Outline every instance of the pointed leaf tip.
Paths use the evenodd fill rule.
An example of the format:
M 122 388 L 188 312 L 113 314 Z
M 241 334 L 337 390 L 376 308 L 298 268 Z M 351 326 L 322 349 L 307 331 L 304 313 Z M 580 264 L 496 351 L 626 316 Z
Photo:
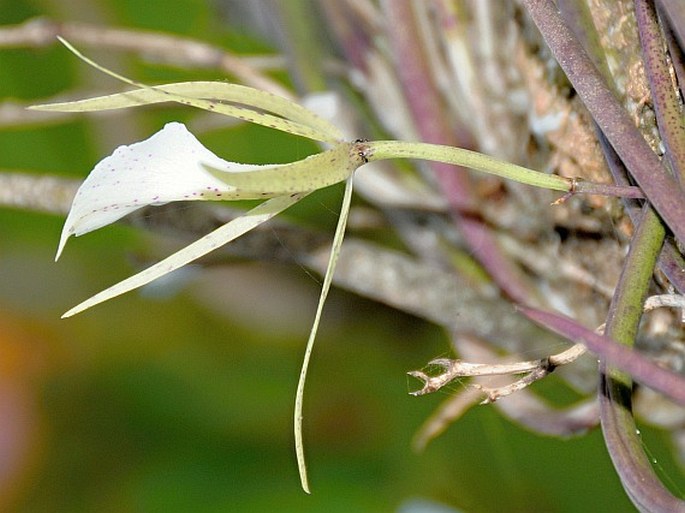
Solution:
M 63 229 L 58 246 L 54 260 L 56 262 L 58 261 L 62 253 L 68 239 L 71 234 L 68 231 Z

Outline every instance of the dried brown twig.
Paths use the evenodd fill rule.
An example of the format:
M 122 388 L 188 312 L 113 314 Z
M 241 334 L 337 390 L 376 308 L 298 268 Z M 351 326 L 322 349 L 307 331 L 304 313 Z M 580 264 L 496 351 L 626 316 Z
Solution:
M 494 406 L 505 416 L 514 422 L 532 431 L 549 436 L 569 437 L 584 434 L 598 423 L 598 405 L 595 398 L 586 399 L 562 408 L 551 405 L 542 399 L 530 389 L 524 388 L 508 396 L 506 400 L 494 402 Z M 444 401 L 419 429 L 414 437 L 413 446 L 415 450 L 422 451 L 430 441 L 434 439 L 466 413 L 469 409 L 482 401 L 482 387 L 466 386 Z M 455 349 L 464 356 L 472 360 L 493 360 L 500 357 L 485 342 L 470 336 L 460 336 L 454 339 Z M 473 381 L 484 381 L 484 376 L 477 377 Z M 492 384 L 493 378 L 491 374 L 487 379 Z M 507 379 L 501 376 L 500 380 Z
M 469 385 L 487 396 L 480 404 L 493 403 L 499 399 L 524 389 L 553 372 L 558 367 L 574 362 L 587 351 L 586 347 L 579 343 L 560 353 L 534 360 L 495 364 L 489 363 L 472 363 L 457 359 L 441 358 L 435 359 L 428 363 L 428 367 L 437 367 L 443 370 L 439 374 L 432 375 L 420 370 L 411 371 L 407 374 L 424 382 L 421 389 L 411 392 L 412 396 L 420 396 L 435 392 L 439 390 L 457 378 L 525 374 L 522 378 L 503 386 L 489 387 L 477 383 Z M 646 301 L 643 310 L 647 312 L 660 308 L 676 308 L 685 311 L 685 300 L 683 296 L 672 294 L 662 294 L 649 297 Z M 601 334 L 604 329 L 604 323 L 595 330 Z
M 422 371 L 409 371 L 409 375 L 423 381 L 424 385 L 420 390 L 414 391 L 410 395 L 419 396 L 434 392 L 440 389 L 455 379 L 462 377 L 489 376 L 498 375 L 516 375 L 525 374 L 523 377 L 505 386 L 491 388 L 478 384 L 471 385 L 487 395 L 481 404 L 491 403 L 525 388 L 548 375 L 560 366 L 568 364 L 574 361 L 587 351 L 583 344 L 577 344 L 563 352 L 543 358 L 528 361 L 500 364 L 472 363 L 456 359 L 439 358 L 432 361 L 427 365 L 441 367 L 444 371 L 437 375 L 432 376 Z

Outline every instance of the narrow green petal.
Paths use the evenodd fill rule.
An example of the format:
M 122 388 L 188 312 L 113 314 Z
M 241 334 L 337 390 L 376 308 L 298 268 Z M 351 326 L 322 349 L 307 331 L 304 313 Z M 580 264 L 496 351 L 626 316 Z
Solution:
M 33 106 L 32 109 L 45 111 L 78 112 L 104 110 L 171 101 L 222 114 L 316 140 L 332 143 L 342 140 L 342 133 L 333 125 L 296 103 L 284 98 L 246 86 L 217 82 L 193 82 L 155 86 L 148 86 L 129 79 L 96 63 L 82 54 L 66 41 L 58 38 L 73 53 L 85 62 L 99 70 L 119 80 L 142 89 L 129 92 L 77 101 Z M 266 112 L 270 112 L 280 115 L 276 117 Z M 233 105 L 224 102 L 231 102 L 238 105 Z
M 268 200 L 241 216 L 224 225 L 198 240 L 150 267 L 97 294 L 66 312 L 62 317 L 70 317 L 100 303 L 140 287 L 173 271 L 205 255 L 248 232 L 293 205 L 307 194 L 292 194 L 294 195 L 276 197 Z

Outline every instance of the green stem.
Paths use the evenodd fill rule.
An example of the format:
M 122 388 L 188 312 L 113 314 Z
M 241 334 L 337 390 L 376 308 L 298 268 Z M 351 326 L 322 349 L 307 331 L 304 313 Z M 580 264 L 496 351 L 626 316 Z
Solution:
M 647 205 L 643 210 L 642 218 L 639 223 L 633 236 L 628 254 L 608 313 L 605 334 L 622 344 L 632 346 L 636 337 L 639 324 L 642 314 L 642 305 L 646 296 L 658 255 L 664 242 L 665 230 L 654 210 Z
M 630 197 L 642 197 L 642 193 L 636 188 L 592 183 L 559 176 L 536 171 L 469 150 L 449 146 L 417 142 L 391 141 L 373 141 L 364 144 L 364 156 L 369 162 L 389 159 L 406 158 L 434 161 L 465 167 L 536 187 L 572 193 L 583 193 Z
M 573 184 L 573 180 L 556 175 L 546 174 L 529 169 L 476 152 L 464 149 L 448 146 L 416 142 L 392 141 L 375 141 L 367 143 L 369 151 L 366 157 L 370 161 L 400 158 L 410 158 L 441 162 L 465 167 L 506 178 L 522 183 L 548 189 L 569 192 Z
M 603 377 L 599 396 L 602 431 L 614 465 L 629 496 L 641 511 L 683 511 L 684 503 L 669 492 L 661 483 L 643 449 L 632 412 L 632 379 L 628 374 L 615 368 L 602 365 Z M 605 334 L 624 345 L 633 346 L 637 335 L 644 299 L 647 293 L 654 267 L 665 237 L 665 229 L 656 212 L 647 204 L 643 209 L 642 218 L 631 241 L 631 245 L 612 301 L 607 319 Z

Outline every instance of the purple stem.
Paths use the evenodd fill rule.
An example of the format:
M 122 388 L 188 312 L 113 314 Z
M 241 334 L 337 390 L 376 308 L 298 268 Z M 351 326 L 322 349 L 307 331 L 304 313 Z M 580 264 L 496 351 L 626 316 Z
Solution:
M 609 454 L 624 487 L 634 504 L 644 511 L 655 512 L 678 511 L 675 507 L 679 501 L 666 489 L 655 474 L 643 449 L 632 412 L 632 377 L 603 362 L 600 368 L 601 376 L 599 395 L 601 426 Z M 633 346 L 639 327 L 641 308 L 648 291 L 655 262 L 664 238 L 664 228 L 649 204 L 644 204 L 642 214 L 632 238 L 629 251 L 607 315 L 605 335 L 628 347 Z
M 606 375 L 602 372 L 601 377 L 599 400 L 603 435 L 614 465 L 620 475 L 623 486 L 634 505 L 642 512 L 657 513 L 680 513 L 685 512 L 685 502 L 676 498 L 665 489 L 655 475 L 650 462 L 645 456 L 641 442 L 636 430 L 631 411 L 620 404 L 615 392 L 610 392 L 611 386 L 606 380 Z M 632 426 L 632 433 L 626 433 L 626 425 Z
M 664 34 L 666 40 L 671 61 L 679 85 L 679 89 L 681 96 L 685 96 L 685 55 L 683 49 L 685 42 L 679 45 L 673 26 L 673 24 L 659 2 L 657 6 L 657 12 L 663 28 Z M 685 31 L 685 13 L 684 13 L 681 30 Z
M 653 105 L 655 110 L 660 135 L 665 146 L 667 156 L 674 174 L 680 181 L 681 185 L 685 185 L 685 126 L 676 91 L 674 91 L 672 82 L 664 51 L 664 42 L 654 6 L 650 0 L 634 0 L 636 17 L 640 38 L 646 75 L 649 81 Z
M 522 0 L 525 6 L 563 70 L 597 123 L 659 214 L 678 239 L 685 241 L 685 196 L 677 181 L 670 176 L 634 125 L 628 114 L 617 100 L 573 33 L 563 21 L 554 3 L 547 0 Z
M 681 294 L 685 294 L 685 261 L 680 253 L 676 248 L 672 240 L 667 239 L 664 244 L 658 262 L 659 269 L 664 273 L 671 283 Z M 599 131 L 599 141 L 609 168 L 615 182 L 619 185 L 628 185 L 629 183 L 625 167 L 616 153 L 603 135 Z M 642 210 L 637 202 L 628 200 L 623 200 L 625 210 L 629 215 L 634 226 L 640 222 Z
M 641 445 L 631 408 L 632 380 L 623 373 L 613 370 L 603 363 L 600 370 L 601 377 L 599 395 L 602 431 L 608 451 L 626 492 L 634 504 L 643 511 L 658 512 L 678 511 L 684 505 L 665 488 L 654 473 Z M 633 344 L 637 332 L 640 316 L 633 313 L 636 303 L 641 304 L 646 293 L 658 247 L 662 246 L 659 265 L 667 272 L 672 269 L 666 264 L 675 262 L 672 244 L 662 245 L 663 235 L 660 223 L 649 206 L 639 207 L 636 202 L 623 200 L 636 229 L 612 303 L 607 319 L 605 334 L 629 346 Z M 610 77 L 590 14 L 582 0 L 561 0 L 560 4 L 565 20 L 579 38 L 589 56 L 606 77 Z M 599 129 L 597 129 L 598 137 L 616 184 L 625 185 L 629 183 L 626 170 L 618 156 Z M 654 48 L 656 55 L 660 55 L 659 48 Z M 673 278 L 677 279 L 681 273 L 674 273 Z
M 570 340 L 582 343 L 591 351 L 599 356 L 608 363 L 630 374 L 634 379 L 651 388 L 660 392 L 680 405 L 685 406 L 685 378 L 679 374 L 659 366 L 640 353 L 617 343 L 612 339 L 594 332 L 572 319 L 562 315 L 526 307 L 520 306 L 519 309 L 531 320 Z
M 659 0 L 657 1 L 660 12 L 664 12 L 669 21 L 669 24 L 676 36 L 680 44 L 680 48 L 685 48 L 685 3 L 680 0 Z
M 644 194 L 640 188 L 628 185 L 619 185 L 605 184 L 590 182 L 585 182 L 581 180 L 577 182 L 573 191 L 577 193 L 584 193 L 601 195 L 613 197 L 619 197 L 629 199 L 644 199 Z
M 329 24 L 332 28 L 344 54 L 347 62 L 351 63 L 354 68 L 366 72 L 366 57 L 370 45 L 369 41 L 369 37 L 356 21 L 354 17 L 350 15 L 348 7 L 344 1 L 336 0 L 324 0 L 322 3 L 326 18 Z
M 559 4 L 565 21 L 579 38 L 588 55 L 593 61 L 596 67 L 608 78 L 610 75 L 603 52 L 597 36 L 589 9 L 583 0 L 560 0 Z M 685 261 L 675 247 L 672 240 L 666 240 L 661 253 L 658 264 L 660 268 L 680 293 L 685 293 L 685 275 L 682 271 L 685 267 Z M 617 186 L 626 187 L 630 186 L 627 170 L 609 142 L 599 128 L 595 124 L 598 140 L 603 151 L 606 162 Z M 626 211 L 629 215 L 634 226 L 640 222 L 642 213 L 641 205 L 637 202 L 627 200 L 624 195 L 623 202 Z

